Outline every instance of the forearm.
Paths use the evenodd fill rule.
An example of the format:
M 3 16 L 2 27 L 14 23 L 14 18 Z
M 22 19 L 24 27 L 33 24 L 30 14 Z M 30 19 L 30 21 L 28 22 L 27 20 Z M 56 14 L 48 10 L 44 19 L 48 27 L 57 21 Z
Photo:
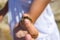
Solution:
M 30 16 L 33 22 L 34 23 L 38 17 L 39 17 L 46 6 L 50 1 L 51 0 L 34 0 L 28 13 Z
M 0 9 L 0 16 L 3 16 L 7 13 L 8 9 L 8 1 L 5 6 L 1 11 Z

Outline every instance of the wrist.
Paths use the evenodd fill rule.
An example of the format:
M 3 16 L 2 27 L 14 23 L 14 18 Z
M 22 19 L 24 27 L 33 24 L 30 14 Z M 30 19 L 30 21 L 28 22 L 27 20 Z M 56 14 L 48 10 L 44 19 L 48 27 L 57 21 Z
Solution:
M 24 13 L 22 17 L 22 19 L 27 19 L 31 21 L 33 24 L 34 22 L 33 17 L 28 13 Z

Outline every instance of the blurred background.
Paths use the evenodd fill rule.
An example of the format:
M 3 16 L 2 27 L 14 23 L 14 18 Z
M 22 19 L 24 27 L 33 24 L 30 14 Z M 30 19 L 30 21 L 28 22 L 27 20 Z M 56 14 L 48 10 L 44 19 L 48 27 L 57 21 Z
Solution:
M 7 13 L 3 20 L 0 24 L 0 40 L 11 40 L 9 28 L 8 24 Z M 60 0 L 51 0 L 50 4 L 55 17 L 56 22 L 58 26 L 59 31 L 60 29 Z M 4 7 L 7 1 L 8 0 L 0 0 L 0 10 Z

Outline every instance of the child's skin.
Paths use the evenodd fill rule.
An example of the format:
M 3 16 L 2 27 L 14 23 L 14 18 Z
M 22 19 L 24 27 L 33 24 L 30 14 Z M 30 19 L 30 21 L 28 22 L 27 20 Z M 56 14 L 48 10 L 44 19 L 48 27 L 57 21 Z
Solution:
M 49 0 L 34 0 L 30 9 L 28 13 L 32 19 L 34 24 L 35 21 L 38 17 L 39 15 L 40 17 L 41 13 L 49 2 L 51 1 Z
M 50 2 L 50 0 L 33 0 L 33 2 L 31 7 L 27 15 L 30 16 L 30 18 L 32 19 L 33 23 L 36 21 L 37 18 L 41 15 L 41 12 L 42 12 L 46 6 Z M 6 6 L 0 11 L 0 16 L 1 17 L 0 20 L 2 20 L 3 17 L 6 13 L 8 11 L 8 5 L 6 4 Z M 34 27 L 29 30 L 33 29 L 33 31 L 29 31 L 32 32 L 35 31 L 34 35 L 37 35 L 35 33 L 37 33 L 38 34 L 38 31 Z M 35 30 L 36 30 L 36 31 Z
M 49 2 L 51 1 L 49 0 L 34 0 L 31 7 L 29 13 L 28 11 L 28 15 L 30 15 L 31 19 L 32 17 L 33 23 L 34 23 L 36 19 L 37 19 L 40 14 L 41 16 L 41 13 Z M 5 6 L 1 11 L 0 9 L 0 16 L 2 16 L 2 18 L 0 20 L 1 20 L 8 10 L 8 1 Z

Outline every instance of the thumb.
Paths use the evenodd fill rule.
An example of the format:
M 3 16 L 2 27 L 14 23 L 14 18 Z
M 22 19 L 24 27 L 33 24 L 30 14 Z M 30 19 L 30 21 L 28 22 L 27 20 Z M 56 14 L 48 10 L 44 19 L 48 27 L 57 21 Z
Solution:
M 24 26 L 25 24 L 24 28 L 25 26 L 29 32 L 32 33 L 34 32 L 35 33 L 34 31 L 36 31 L 36 29 L 32 23 L 27 19 L 24 20 Z
M 36 28 L 34 27 L 33 23 L 32 23 L 27 19 L 24 20 L 24 26 L 25 24 L 24 28 L 25 26 L 31 36 L 34 38 L 36 38 L 38 36 L 38 32 Z
M 30 36 L 32 35 L 27 34 L 25 37 L 26 40 L 35 40 Z

